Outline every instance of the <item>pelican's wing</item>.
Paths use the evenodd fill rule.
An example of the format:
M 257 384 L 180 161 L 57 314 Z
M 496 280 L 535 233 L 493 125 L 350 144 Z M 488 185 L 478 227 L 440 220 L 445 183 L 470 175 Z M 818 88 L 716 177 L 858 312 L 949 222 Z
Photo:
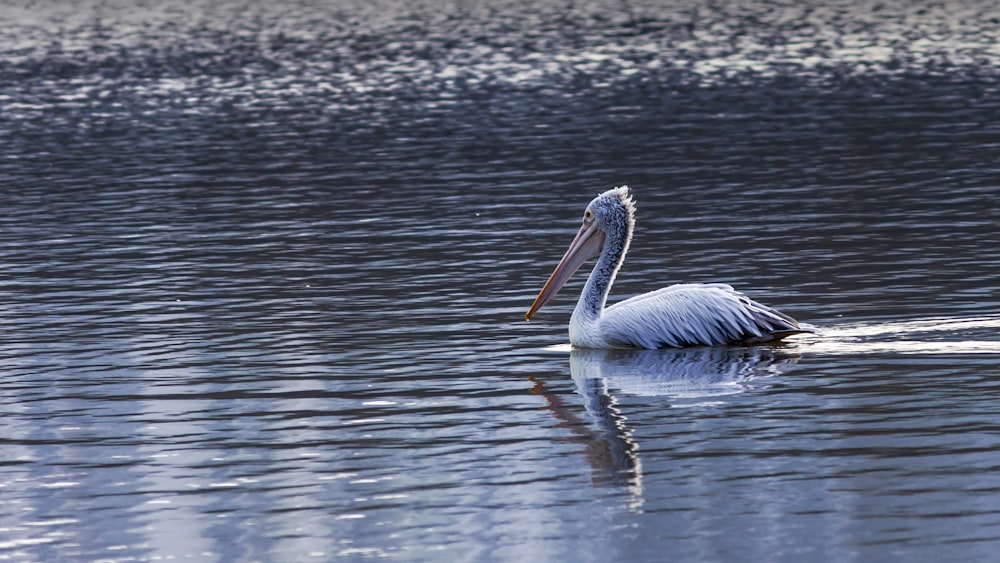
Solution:
M 626 347 L 653 348 L 764 342 L 778 340 L 791 334 L 814 331 L 786 315 L 750 299 L 727 284 L 678 284 L 627 299 L 606 309 L 600 321 L 601 331 L 613 345 Z

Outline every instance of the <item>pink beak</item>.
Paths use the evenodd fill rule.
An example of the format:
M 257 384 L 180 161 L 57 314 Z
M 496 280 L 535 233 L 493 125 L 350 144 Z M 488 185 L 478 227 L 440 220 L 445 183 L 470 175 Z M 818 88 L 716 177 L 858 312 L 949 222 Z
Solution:
M 552 299 L 576 271 L 589 259 L 599 254 L 603 246 L 605 237 L 604 232 L 598 228 L 596 222 L 592 221 L 583 224 L 562 258 L 525 315 L 525 320 L 529 321 L 534 314 Z

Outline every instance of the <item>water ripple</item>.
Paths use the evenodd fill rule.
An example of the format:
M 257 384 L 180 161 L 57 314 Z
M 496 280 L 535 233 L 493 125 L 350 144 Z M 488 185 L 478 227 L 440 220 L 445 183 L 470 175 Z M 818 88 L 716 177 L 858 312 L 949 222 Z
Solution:
M 411 559 L 662 559 L 664 537 L 680 561 L 851 558 L 988 559 L 996 550 L 996 472 L 997 234 L 997 20 L 986 2 L 783 5 L 772 2 L 587 2 L 535 6 L 514 0 L 484 5 L 386 1 L 359 3 L 163 3 L 149 7 L 118 0 L 6 8 L 0 36 L 0 180 L 4 213 L 0 215 L 0 428 L 0 555 L 37 560 L 195 558 L 238 560 L 395 557 Z M 723 281 L 822 328 L 824 334 L 778 347 L 589 354 L 568 349 L 566 326 L 582 274 L 531 324 L 522 314 L 569 243 L 585 203 L 600 189 L 630 183 L 638 200 L 638 229 L 612 301 L 675 282 Z

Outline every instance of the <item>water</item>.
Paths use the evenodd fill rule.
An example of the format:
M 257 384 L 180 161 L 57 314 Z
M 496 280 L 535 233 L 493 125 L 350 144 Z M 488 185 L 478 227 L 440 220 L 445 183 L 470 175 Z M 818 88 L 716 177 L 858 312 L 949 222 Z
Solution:
M 0 325 L 0 441 L 0 557 L 12 560 L 407 560 L 776 561 L 991 560 L 1000 546 L 1000 293 L 996 210 L 1000 207 L 998 23 L 988 2 L 918 6 L 901 2 L 788 5 L 768 2 L 656 3 L 604 1 L 556 5 L 380 2 L 348 3 L 45 3 L 7 7 L 0 37 Z M 825 331 L 778 347 L 616 353 L 569 351 L 566 326 L 583 274 L 529 324 L 521 317 L 570 240 L 587 200 L 622 182 L 632 186 L 639 205 L 637 232 L 612 300 L 680 281 L 724 281 Z

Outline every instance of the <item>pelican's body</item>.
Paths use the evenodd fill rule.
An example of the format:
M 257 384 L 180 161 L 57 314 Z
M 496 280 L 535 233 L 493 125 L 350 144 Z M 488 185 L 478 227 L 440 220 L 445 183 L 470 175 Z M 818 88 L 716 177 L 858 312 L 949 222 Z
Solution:
M 750 299 L 725 284 L 678 284 L 633 297 L 606 308 L 607 296 L 628 249 L 634 228 L 634 205 L 626 185 L 601 194 L 588 205 L 580 231 L 526 315 L 526 320 L 551 299 L 581 265 L 590 257 L 600 256 L 586 284 L 570 320 L 569 337 L 572 345 L 581 348 L 656 348 L 704 345 L 747 344 L 777 341 L 792 334 L 815 331 L 784 314 Z

